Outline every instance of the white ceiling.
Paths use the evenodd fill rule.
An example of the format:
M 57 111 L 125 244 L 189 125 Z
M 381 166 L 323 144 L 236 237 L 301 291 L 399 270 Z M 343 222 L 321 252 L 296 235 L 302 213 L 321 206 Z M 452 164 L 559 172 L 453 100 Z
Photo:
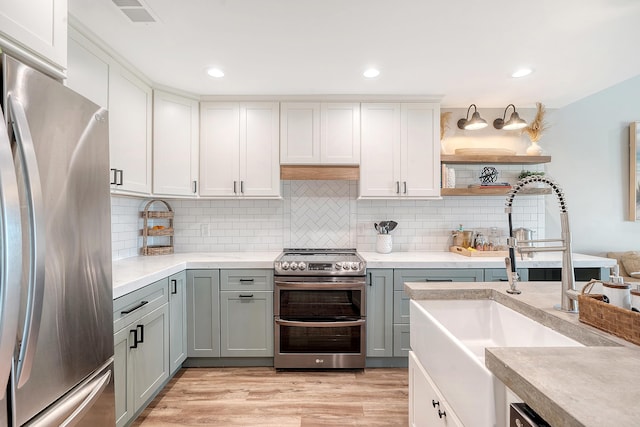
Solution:
M 332 94 L 442 95 L 443 107 L 462 107 L 474 103 L 484 107 L 501 107 L 513 102 L 520 107 L 533 106 L 537 100 L 552 108 L 562 106 L 640 74 L 640 0 L 233 0 L 140 0 L 159 21 L 155 23 L 133 23 L 109 0 L 69 0 L 69 13 L 156 84 L 199 95 L 295 95 Z M 514 70 L 525 65 L 535 69 L 530 76 L 519 79 L 509 77 Z M 362 72 L 371 65 L 381 69 L 380 77 L 370 80 L 363 79 Z M 212 79 L 204 71 L 211 66 L 221 68 L 227 74 L 221 79 Z

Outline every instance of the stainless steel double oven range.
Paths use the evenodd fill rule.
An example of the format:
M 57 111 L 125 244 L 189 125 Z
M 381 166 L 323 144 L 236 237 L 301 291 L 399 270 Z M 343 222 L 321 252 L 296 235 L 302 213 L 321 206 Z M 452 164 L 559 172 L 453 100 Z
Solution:
M 275 341 L 274 368 L 281 369 L 335 368 L 358 369 L 365 367 L 366 349 L 366 331 L 365 262 L 354 249 L 285 249 L 275 262 L 275 288 L 274 303 Z

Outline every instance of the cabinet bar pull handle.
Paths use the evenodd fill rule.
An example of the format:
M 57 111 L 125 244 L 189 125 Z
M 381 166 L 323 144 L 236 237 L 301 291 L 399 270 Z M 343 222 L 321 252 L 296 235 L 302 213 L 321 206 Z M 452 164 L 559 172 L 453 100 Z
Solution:
M 453 282 L 453 279 L 431 279 L 427 278 L 426 277 L 425 282 Z
M 172 287 L 171 294 L 177 294 L 177 281 L 176 279 L 172 279 L 171 281 Z
M 148 304 L 148 301 L 141 301 L 139 304 L 127 310 L 123 311 L 121 311 L 121 315 L 126 315 L 131 313 L 142 307 L 147 304 Z
M 405 180 L 403 183 L 403 193 L 406 194 L 407 194 L 407 184 Z
M 195 179 L 193 182 L 193 192 L 194 194 L 197 193 L 197 182 Z
M 137 325 L 136 328 L 138 330 L 140 330 L 140 338 L 138 342 L 139 343 L 143 343 L 144 341 L 144 325 Z
M 396 181 L 396 193 L 399 194 L 400 192 L 400 182 L 398 181 Z
M 123 170 L 117 170 L 118 175 L 119 173 L 119 178 L 120 178 L 116 184 L 117 185 L 123 185 Z
M 439 401 L 436 401 L 432 399 L 432 404 L 434 408 L 439 407 L 440 404 Z
M 248 279 L 239 279 L 240 282 L 254 282 L 254 279 L 252 278 Z
M 137 334 L 138 330 L 136 329 L 132 329 L 134 330 L 130 330 L 130 334 L 133 333 L 134 335 L 134 340 L 133 344 L 128 348 L 137 348 L 138 341 L 138 337 Z
M 233 190 L 234 194 L 237 194 L 237 181 L 234 181 L 233 184 Z
M 116 185 L 117 183 L 116 174 L 117 176 L 117 169 L 113 168 L 110 169 L 110 170 L 113 175 L 112 176 L 112 180 L 110 182 L 111 185 Z
M 240 181 L 240 191 L 243 195 L 244 193 L 244 181 Z
M 254 295 L 252 294 L 239 294 L 239 297 L 242 298 L 253 298 Z
M 368 273 L 369 279 L 369 286 L 372 286 L 372 272 L 370 272 Z
M 441 418 L 442 420 L 443 417 L 446 418 L 446 411 L 441 411 L 439 408 L 438 410 L 438 414 L 439 418 Z

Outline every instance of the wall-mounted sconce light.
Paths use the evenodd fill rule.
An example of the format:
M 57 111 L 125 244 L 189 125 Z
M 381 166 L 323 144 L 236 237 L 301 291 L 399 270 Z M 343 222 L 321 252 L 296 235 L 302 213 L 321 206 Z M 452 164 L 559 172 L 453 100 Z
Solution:
M 477 111 L 476 104 L 471 104 L 468 109 L 467 113 L 466 118 L 460 119 L 457 123 L 458 128 L 466 130 L 476 130 L 484 128 L 488 126 L 486 120 L 482 119 Z M 470 120 L 469 118 L 469 113 L 472 107 L 474 108 L 474 112 Z
M 494 128 L 498 129 L 509 130 L 516 130 L 521 129 L 527 126 L 527 122 L 519 117 L 519 115 L 516 111 L 514 104 L 510 104 L 506 107 L 502 118 L 498 118 L 494 120 L 493 124 Z M 511 115 L 509 120 L 505 122 L 506 114 L 509 107 L 513 107 L 513 112 Z

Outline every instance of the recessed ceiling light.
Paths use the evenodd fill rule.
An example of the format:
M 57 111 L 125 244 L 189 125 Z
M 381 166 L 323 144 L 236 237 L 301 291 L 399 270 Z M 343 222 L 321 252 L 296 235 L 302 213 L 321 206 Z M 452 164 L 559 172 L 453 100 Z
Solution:
M 369 78 L 373 78 L 377 77 L 380 73 L 379 69 L 371 68 L 369 69 L 368 69 L 363 73 L 364 77 Z
M 529 68 L 521 68 L 514 72 L 511 76 L 514 78 L 518 78 L 526 76 L 532 73 L 533 70 Z
M 221 70 L 217 68 L 211 68 L 207 69 L 207 74 L 212 77 L 216 78 L 220 78 L 224 77 L 224 72 Z

